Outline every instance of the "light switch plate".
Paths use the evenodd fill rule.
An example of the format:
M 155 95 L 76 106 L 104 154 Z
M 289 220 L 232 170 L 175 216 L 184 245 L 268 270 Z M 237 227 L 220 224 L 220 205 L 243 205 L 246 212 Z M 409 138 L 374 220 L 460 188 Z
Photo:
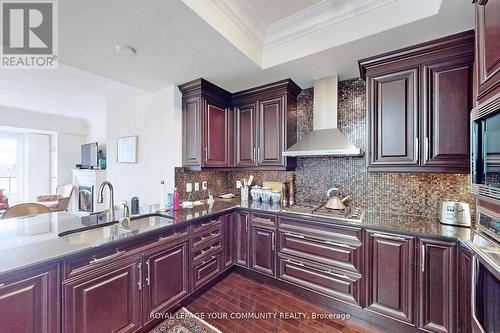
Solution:
M 199 191 L 200 189 L 200 184 L 199 182 L 195 182 L 194 185 L 194 191 Z
M 186 192 L 188 193 L 192 192 L 192 183 L 186 183 Z
M 207 181 L 203 181 L 202 184 L 202 190 L 207 190 L 208 186 Z
M 236 183 L 236 188 L 239 189 L 242 187 L 241 181 L 239 180 L 237 180 Z

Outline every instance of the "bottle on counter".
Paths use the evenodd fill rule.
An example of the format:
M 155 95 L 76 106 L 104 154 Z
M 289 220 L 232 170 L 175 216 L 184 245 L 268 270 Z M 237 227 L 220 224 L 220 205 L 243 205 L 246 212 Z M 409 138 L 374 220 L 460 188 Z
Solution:
M 293 174 L 289 179 L 288 194 L 288 203 L 291 207 L 292 206 L 295 204 L 295 182 Z
M 179 209 L 180 205 L 180 198 L 179 193 L 177 187 L 174 188 L 173 200 L 173 204 L 172 209 L 175 211 Z
M 138 215 L 139 213 L 139 201 L 138 197 L 133 197 L 131 200 L 131 214 L 134 215 Z
M 287 207 L 288 205 L 288 183 L 287 181 L 283 181 L 282 185 L 281 196 L 281 206 L 283 207 Z

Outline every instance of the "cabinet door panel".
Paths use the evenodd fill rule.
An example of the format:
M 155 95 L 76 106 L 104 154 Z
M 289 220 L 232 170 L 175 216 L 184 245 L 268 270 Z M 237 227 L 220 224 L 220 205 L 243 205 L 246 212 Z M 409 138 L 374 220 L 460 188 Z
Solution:
M 476 44 L 477 82 L 477 98 L 480 103 L 500 92 L 500 43 L 498 42 L 500 39 L 500 0 L 475 0 L 476 4 Z
M 471 103 L 472 97 L 472 59 L 468 62 L 453 60 L 436 64 L 424 66 L 425 77 L 424 127 L 424 139 L 423 166 L 440 166 L 450 168 L 454 168 L 458 171 L 467 171 L 469 167 L 469 114 L 472 107 Z
M 274 276 L 275 270 L 275 231 L 265 228 L 255 226 L 251 226 L 251 242 L 250 246 L 251 258 L 251 269 L 266 274 Z
M 235 160 L 236 166 L 254 166 L 257 164 L 256 137 L 256 104 L 247 104 L 249 105 L 238 106 L 235 110 L 235 120 L 236 124 L 235 129 L 236 139 L 235 137 L 236 151 L 236 156 Z
M 284 108 L 284 98 L 273 98 L 275 99 L 264 100 L 260 101 L 259 118 L 259 127 L 260 137 L 257 155 L 259 165 L 276 166 L 281 166 L 283 163 L 283 156 L 282 158 L 284 130 L 283 126 Z
M 201 122 L 200 97 L 195 97 L 183 100 L 183 165 L 187 166 L 192 165 L 201 165 Z
M 229 268 L 234 263 L 235 245 L 235 237 L 233 219 L 233 214 L 229 214 L 224 217 L 223 231 L 224 261 L 224 269 Z
M 467 333 L 472 331 L 472 326 L 471 297 L 472 273 L 472 254 L 463 248 L 460 249 L 459 265 L 460 273 L 459 277 L 460 281 L 459 288 L 459 304 L 460 332 Z
M 205 159 L 203 165 L 206 167 L 227 167 L 229 162 L 228 159 L 228 109 L 223 105 L 206 99 L 205 104 L 205 138 L 204 157 Z
M 57 269 L 49 270 L 14 282 L 0 281 L 3 285 L 0 289 L 0 331 L 5 332 L 48 333 L 57 332 L 57 311 L 58 305 L 57 278 Z
M 415 260 L 414 254 L 415 244 L 414 239 L 410 237 L 403 237 L 399 235 L 392 235 L 376 233 L 370 233 L 368 237 L 367 278 L 367 309 L 410 324 L 414 324 L 414 294 Z
M 189 293 L 189 262 L 188 241 L 182 243 L 174 246 L 169 245 L 153 252 L 145 255 L 146 273 L 146 285 L 144 291 L 144 320 L 146 324 L 150 319 L 150 313 L 158 313 L 167 311 L 170 307 Z
M 417 68 L 376 77 L 369 79 L 370 91 L 370 132 L 371 140 L 369 161 L 372 166 L 383 165 L 391 166 L 406 165 L 418 165 L 418 125 L 417 121 L 418 111 L 418 86 L 417 82 L 418 72 Z
M 63 286 L 64 297 L 63 302 L 63 310 L 64 332 L 84 333 L 133 332 L 141 327 L 141 273 L 141 259 L 139 255 L 134 258 L 111 264 L 81 277 L 67 281 Z
M 420 239 L 419 242 L 419 256 L 420 261 L 419 270 L 419 288 L 420 292 L 419 303 L 419 326 L 431 332 L 455 332 L 456 328 L 457 301 L 456 297 L 457 293 L 456 254 L 456 248 L 455 244 L 431 240 Z
M 246 267 L 248 267 L 248 254 L 249 216 L 247 213 L 237 212 L 235 213 L 236 243 L 236 264 Z

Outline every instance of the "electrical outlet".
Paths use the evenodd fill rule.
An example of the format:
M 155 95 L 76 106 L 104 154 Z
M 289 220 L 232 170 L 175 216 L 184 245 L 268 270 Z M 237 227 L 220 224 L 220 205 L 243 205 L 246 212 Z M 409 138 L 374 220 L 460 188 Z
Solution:
M 200 184 L 199 182 L 195 182 L 194 185 L 194 191 L 199 191 L 200 189 Z
M 236 188 L 239 189 L 242 187 L 241 181 L 239 180 L 237 180 L 236 183 Z
M 207 181 L 203 181 L 202 184 L 202 190 L 207 190 L 208 188 L 208 186 Z
M 188 193 L 192 192 L 192 183 L 186 183 L 186 192 Z

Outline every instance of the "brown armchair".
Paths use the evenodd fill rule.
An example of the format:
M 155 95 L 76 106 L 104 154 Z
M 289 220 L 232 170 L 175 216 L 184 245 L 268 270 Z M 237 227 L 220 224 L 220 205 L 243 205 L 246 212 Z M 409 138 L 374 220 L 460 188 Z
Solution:
M 70 200 L 73 190 L 73 184 L 62 185 L 58 186 L 55 195 L 41 195 L 37 197 L 37 203 L 44 205 L 52 211 L 64 211 L 68 209 L 69 204 Z

